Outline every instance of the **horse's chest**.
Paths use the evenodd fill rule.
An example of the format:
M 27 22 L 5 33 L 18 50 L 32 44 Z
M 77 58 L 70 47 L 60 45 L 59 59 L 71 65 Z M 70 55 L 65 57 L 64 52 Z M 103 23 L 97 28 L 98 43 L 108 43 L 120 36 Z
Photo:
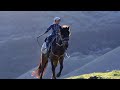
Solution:
M 59 55 L 63 54 L 64 53 L 64 49 L 62 48 L 55 48 L 54 53 L 58 54 Z

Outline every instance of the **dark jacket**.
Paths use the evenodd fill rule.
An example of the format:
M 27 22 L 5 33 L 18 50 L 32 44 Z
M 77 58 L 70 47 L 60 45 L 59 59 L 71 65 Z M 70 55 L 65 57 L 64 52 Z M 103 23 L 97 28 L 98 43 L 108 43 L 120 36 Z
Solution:
M 48 30 L 44 33 L 46 33 L 51 30 L 52 30 L 52 35 L 56 35 L 59 31 L 61 28 L 62 27 L 58 24 L 52 24 L 52 26 L 51 24 L 49 28 L 46 29 Z

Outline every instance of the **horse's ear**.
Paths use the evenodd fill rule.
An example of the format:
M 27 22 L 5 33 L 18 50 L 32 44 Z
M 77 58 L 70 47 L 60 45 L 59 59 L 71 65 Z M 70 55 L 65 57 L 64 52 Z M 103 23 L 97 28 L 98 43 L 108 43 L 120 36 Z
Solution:
M 69 31 L 70 30 L 70 26 L 68 26 Z
M 68 28 L 70 28 L 69 24 L 67 27 Z
M 70 26 L 67 27 L 70 29 Z

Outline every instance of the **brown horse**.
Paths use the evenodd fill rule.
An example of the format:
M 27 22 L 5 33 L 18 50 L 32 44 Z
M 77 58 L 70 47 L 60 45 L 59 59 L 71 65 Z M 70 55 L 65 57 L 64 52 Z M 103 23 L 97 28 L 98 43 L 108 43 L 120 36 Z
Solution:
M 48 63 L 48 59 L 50 59 L 52 68 L 52 74 L 53 72 L 52 77 L 52 79 L 56 79 L 56 76 L 59 77 L 60 77 L 63 67 L 63 62 L 65 54 L 65 50 L 66 51 L 68 47 L 68 43 L 70 34 L 70 30 L 69 32 L 70 29 L 68 25 L 63 25 L 61 31 L 60 29 L 60 33 L 52 40 L 50 47 L 51 45 L 49 53 L 50 54 L 42 52 L 41 54 L 41 58 L 40 62 L 41 61 L 37 69 L 37 70 L 34 71 L 33 74 L 34 75 L 38 78 L 42 79 L 43 75 L 44 75 L 45 71 L 46 68 Z M 58 74 L 56 75 L 55 73 L 55 69 L 57 66 L 59 61 L 60 65 L 60 70 Z

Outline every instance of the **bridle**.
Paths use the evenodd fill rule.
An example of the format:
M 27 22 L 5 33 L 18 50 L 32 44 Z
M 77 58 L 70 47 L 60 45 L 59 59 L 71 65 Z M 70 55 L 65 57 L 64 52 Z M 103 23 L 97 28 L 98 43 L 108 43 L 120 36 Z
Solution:
M 56 38 L 56 44 L 61 47 L 62 46 L 64 46 L 64 42 L 66 42 L 70 39 L 68 38 L 70 37 L 62 38 L 61 34 L 58 34 L 60 38 L 60 39 L 62 42 L 62 44 L 59 44 L 57 41 L 57 35 Z
M 57 34 L 56 36 L 56 44 L 61 47 L 62 45 L 63 47 L 63 40 L 61 36 L 61 34 Z M 59 36 L 61 41 L 62 41 L 62 44 L 60 45 L 57 40 L 58 40 L 57 37 L 58 39 L 57 35 Z

